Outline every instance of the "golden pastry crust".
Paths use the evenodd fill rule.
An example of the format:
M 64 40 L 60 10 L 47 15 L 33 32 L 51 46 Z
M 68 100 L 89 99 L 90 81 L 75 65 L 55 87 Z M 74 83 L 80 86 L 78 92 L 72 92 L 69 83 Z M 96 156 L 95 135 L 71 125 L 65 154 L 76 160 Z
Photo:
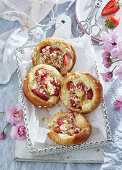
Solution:
M 87 73 L 75 72 L 77 73 L 68 74 L 67 78 L 63 81 L 63 85 L 61 89 L 61 99 L 65 106 L 71 111 L 75 111 L 79 113 L 89 113 L 96 109 L 98 107 L 102 100 L 103 96 L 103 89 L 101 83 L 93 76 Z M 71 85 L 68 87 L 67 83 L 69 82 L 73 82 L 73 86 L 71 90 L 67 90 L 70 89 L 71 87 Z M 75 88 L 78 87 L 78 83 L 83 87 Z
M 73 114 L 72 113 L 66 112 L 63 112 L 55 114 L 48 124 L 48 129 L 52 130 L 48 133 L 48 137 L 52 140 L 57 144 L 66 145 L 75 145 L 83 143 L 90 137 L 91 133 L 92 130 L 91 125 L 87 119 L 85 117 L 78 113 L 74 112 L 73 113 L 75 117 L 75 122 L 76 124 L 80 129 L 79 133 L 75 134 L 71 135 L 73 136 L 66 135 L 68 134 L 57 133 L 54 129 L 54 122 L 56 122 L 60 117 L 65 116 L 69 114 Z
M 43 100 L 43 98 L 41 98 L 36 95 L 32 92 L 32 89 L 36 89 L 38 86 L 37 81 L 35 77 L 35 72 L 40 69 L 47 69 L 49 72 L 49 76 L 54 76 L 57 81 L 60 85 L 61 87 L 63 79 L 63 78 L 61 74 L 59 73 L 57 69 L 53 67 L 48 65 L 47 65 L 42 64 L 38 65 L 32 68 L 30 72 L 27 75 L 24 80 L 23 85 L 23 91 L 26 97 L 33 105 L 44 108 L 46 107 L 50 107 L 56 104 L 58 101 L 60 97 L 59 95 L 54 96 L 49 96 L 49 100 Z M 60 88 L 59 90 L 59 94 L 60 94 Z M 49 87 L 48 88 L 49 90 Z
M 59 72 L 60 72 L 62 76 L 66 75 L 67 73 L 71 71 L 76 61 L 76 56 L 74 48 L 70 44 L 63 40 L 58 38 L 50 37 L 45 39 L 38 44 L 34 50 L 32 57 L 33 65 L 35 66 L 39 64 L 47 64 L 51 65 L 56 68 L 57 68 Z M 68 56 L 71 56 L 67 58 L 70 58 L 70 61 L 66 60 L 68 59 L 66 58 L 64 62 L 64 56 L 67 56 L 64 54 L 68 54 Z M 48 48 L 45 50 L 47 51 L 44 51 L 43 55 L 41 51 L 44 47 Z M 58 50 L 59 48 L 60 50 L 59 52 Z M 65 65 L 66 63 L 67 61 L 67 65 Z M 57 50 L 53 50 L 56 49 L 58 49 Z M 50 54 L 50 52 L 51 53 L 51 57 Z M 49 57 L 50 56 L 50 59 Z

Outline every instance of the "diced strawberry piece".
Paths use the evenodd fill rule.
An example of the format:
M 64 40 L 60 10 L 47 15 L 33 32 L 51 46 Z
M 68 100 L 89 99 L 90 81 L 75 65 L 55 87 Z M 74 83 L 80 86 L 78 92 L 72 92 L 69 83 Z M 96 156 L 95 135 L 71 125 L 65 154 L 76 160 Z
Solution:
M 34 89 L 32 89 L 32 92 L 39 97 L 46 101 L 49 99 L 47 95 L 42 93 L 40 93 L 40 89 L 38 88 Z
M 116 12 L 120 9 L 120 7 L 119 3 L 115 0 L 110 0 L 105 6 L 102 11 L 101 15 L 104 15 L 102 16 L 106 15 Z
M 65 118 L 65 116 L 61 117 L 60 117 L 57 122 L 59 126 L 60 124 L 60 126 L 65 123 L 63 122 Z
M 70 60 L 70 58 L 68 54 L 66 53 L 63 57 L 63 61 L 65 66 L 67 66 L 69 64 Z
M 59 96 L 59 92 L 56 88 L 54 91 L 54 94 L 51 96 Z
M 79 130 L 75 130 L 74 134 L 75 132 L 75 134 L 79 133 Z
M 42 77 L 46 77 L 47 75 L 48 73 L 49 75 L 49 71 L 46 69 L 43 68 L 41 69 L 36 70 L 35 75 L 35 76 L 39 76 L 40 75 Z
M 69 81 L 67 84 L 67 89 L 70 90 L 75 88 L 75 87 L 72 81 Z
M 40 53 L 45 53 L 50 49 L 45 48 L 48 46 L 43 47 L 40 51 Z
M 74 113 L 71 112 L 67 114 L 66 117 L 70 117 L 74 118 L 74 116 L 75 118 Z
M 58 48 L 53 48 L 55 49 L 50 49 L 50 54 L 54 53 L 56 51 L 62 51 Z
M 91 100 L 93 96 L 93 92 L 92 89 L 89 89 L 87 92 L 87 99 L 90 100 Z
M 82 83 L 78 83 L 76 86 L 77 88 L 82 90 L 85 91 L 85 87 L 87 87 Z
M 40 84 L 45 86 L 47 88 L 46 78 L 42 78 Z
M 54 129 L 56 131 L 54 132 L 61 133 L 63 132 L 61 131 L 59 126 Z
M 76 105 L 75 101 L 71 99 L 70 101 L 72 106 L 75 107 Z
M 52 84 L 56 86 L 58 86 L 58 83 L 55 77 L 53 77 L 53 79 Z

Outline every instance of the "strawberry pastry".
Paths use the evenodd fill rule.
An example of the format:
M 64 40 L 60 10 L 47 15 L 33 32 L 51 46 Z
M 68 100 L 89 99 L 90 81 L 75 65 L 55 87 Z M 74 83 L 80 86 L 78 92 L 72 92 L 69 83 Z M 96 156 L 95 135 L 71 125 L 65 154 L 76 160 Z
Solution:
M 79 114 L 75 112 L 60 112 L 62 113 L 55 114 L 48 124 L 48 128 L 52 131 L 48 133 L 48 137 L 56 143 L 58 144 L 67 145 L 74 145 L 79 144 L 84 142 L 88 139 L 91 134 L 91 126 L 87 119 L 80 114 Z
M 53 67 L 49 65 L 48 65 L 41 64 L 34 67 L 33 67 L 24 80 L 23 86 L 23 90 L 25 95 L 30 102 L 36 106 L 43 107 L 49 107 L 56 104 L 58 102 L 59 98 L 60 89 L 62 84 L 63 78 L 61 75 L 58 71 L 58 70 Z
M 46 38 L 38 44 L 34 51 L 32 59 L 33 61 L 33 65 L 35 66 L 39 64 L 46 64 L 51 65 L 57 69 L 63 76 L 67 74 L 68 71 L 69 73 L 72 69 L 75 63 L 76 59 L 76 57 L 74 49 L 71 45 L 64 41 L 64 40 L 56 38 Z
M 78 72 L 76 73 L 68 74 L 67 78 L 64 80 L 63 85 L 61 89 L 61 98 L 65 106 L 71 111 L 75 111 L 81 113 L 87 113 L 91 112 L 98 107 L 102 100 L 103 92 L 102 86 L 100 82 L 94 77 L 91 75 L 87 73 L 82 73 Z

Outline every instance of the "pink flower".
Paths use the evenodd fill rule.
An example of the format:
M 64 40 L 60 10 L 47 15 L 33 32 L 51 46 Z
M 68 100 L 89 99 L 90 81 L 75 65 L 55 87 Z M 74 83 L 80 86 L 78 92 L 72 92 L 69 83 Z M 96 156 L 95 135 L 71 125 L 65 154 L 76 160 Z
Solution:
M 107 82 L 111 81 L 112 83 L 113 79 L 113 73 L 112 72 L 109 72 L 105 73 L 101 73 L 101 75 L 104 81 Z
M 102 44 L 101 49 L 106 50 L 104 51 L 109 51 L 110 52 L 114 47 L 115 49 L 116 44 L 117 46 L 118 40 L 118 35 L 116 31 L 115 30 L 113 31 L 109 30 L 109 33 L 107 33 L 103 31 L 101 34 L 101 38 L 103 41 L 103 46 Z
M 114 48 L 111 52 L 112 59 L 113 58 L 118 58 L 120 54 L 120 52 L 118 48 Z
M 3 131 L 0 135 L 0 139 L 5 140 L 6 137 L 4 132 Z
M 102 56 L 103 58 L 103 63 L 106 68 L 109 68 L 111 65 L 112 61 L 110 57 L 112 55 L 108 52 L 103 52 Z
M 113 45 L 113 43 L 116 43 L 117 45 L 118 41 L 118 35 L 116 30 L 111 30 L 109 29 L 108 31 L 109 35 L 109 39 Z
M 117 68 L 115 70 L 115 75 L 118 75 L 121 81 L 122 79 L 122 62 L 118 62 Z
M 122 96 L 118 97 L 114 102 L 114 107 L 116 110 L 120 110 L 122 107 Z
M 103 31 L 102 30 L 101 36 L 101 40 L 106 41 L 110 40 L 109 39 L 109 34 L 107 32 Z
M 10 136 L 12 137 L 10 138 L 22 140 L 26 139 L 26 129 L 24 124 L 20 124 L 22 125 L 13 126 L 11 130 Z
M 118 46 L 119 54 L 118 58 L 121 60 L 122 60 L 122 42 L 118 42 Z
M 11 104 L 7 105 L 6 113 L 8 123 L 9 122 L 12 124 L 20 122 L 22 119 L 23 114 L 22 110 L 22 106 L 18 103 L 18 104 L 15 105 L 17 106 L 9 105 Z

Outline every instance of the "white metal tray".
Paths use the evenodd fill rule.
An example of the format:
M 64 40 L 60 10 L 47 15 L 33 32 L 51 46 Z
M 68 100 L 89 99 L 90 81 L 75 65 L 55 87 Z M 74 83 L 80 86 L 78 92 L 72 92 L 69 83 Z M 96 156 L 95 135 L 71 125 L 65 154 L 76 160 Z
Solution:
M 86 142 L 82 144 L 70 146 L 62 146 L 56 145 L 52 147 L 52 146 L 45 147 L 38 149 L 33 147 L 32 144 L 31 140 L 30 140 L 28 127 L 27 118 L 25 103 L 25 101 L 24 97 L 25 97 L 23 93 L 23 84 L 21 74 L 20 67 L 20 63 L 18 59 L 18 55 L 20 54 L 24 54 L 26 49 L 33 48 L 36 46 L 34 45 L 24 45 L 26 46 L 20 47 L 15 49 L 16 58 L 17 70 L 18 75 L 18 79 L 20 90 L 20 95 L 23 109 L 24 123 L 25 121 L 27 140 L 27 144 L 29 148 L 29 151 L 32 152 L 39 153 L 40 155 L 44 155 L 56 153 L 71 151 L 74 151 L 82 149 L 95 147 L 104 146 L 111 141 L 112 141 L 111 136 L 110 128 L 108 120 L 108 118 L 105 106 L 104 99 L 101 104 L 102 105 L 100 105 L 102 109 L 102 113 L 104 118 L 107 137 L 105 140 L 94 141 Z M 95 67 L 97 78 L 99 79 L 98 71 L 96 65 L 96 69 Z

